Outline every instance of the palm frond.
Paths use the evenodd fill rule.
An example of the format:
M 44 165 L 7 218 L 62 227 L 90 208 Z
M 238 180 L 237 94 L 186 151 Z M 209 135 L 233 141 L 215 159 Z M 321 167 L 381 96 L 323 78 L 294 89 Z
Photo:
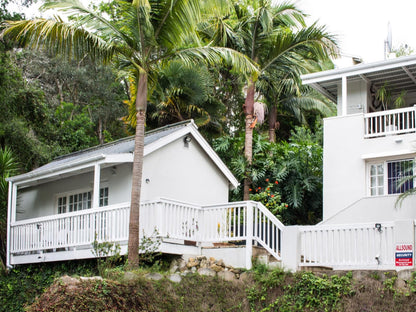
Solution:
M 174 54 L 183 61 L 187 66 L 191 66 L 191 65 L 201 61 L 208 65 L 217 64 L 223 62 L 232 67 L 233 70 L 240 72 L 247 76 L 257 75 L 258 71 L 256 66 L 247 56 L 232 49 L 220 47 L 214 47 L 206 46 L 204 47 L 189 48 L 178 51 Z
M 50 52 L 54 54 L 59 54 L 78 59 L 82 59 L 87 55 L 94 59 L 99 59 L 105 62 L 110 61 L 116 52 L 116 47 L 112 44 L 105 41 L 100 37 L 84 29 L 65 23 L 61 20 L 35 19 L 37 20 L 17 21 L 10 21 L 5 23 L 6 27 L 3 32 L 2 35 L 13 40 L 17 41 L 20 46 L 32 48 L 36 49 L 45 48 Z

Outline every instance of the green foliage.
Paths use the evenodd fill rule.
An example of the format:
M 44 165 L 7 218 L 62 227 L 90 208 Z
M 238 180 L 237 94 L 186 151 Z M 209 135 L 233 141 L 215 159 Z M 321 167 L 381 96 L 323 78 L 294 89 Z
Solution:
M 87 108 L 81 109 L 78 105 L 78 107 L 71 103 L 62 102 L 60 106 L 55 110 L 54 118 L 56 129 L 56 134 L 55 139 L 56 143 L 64 147 L 67 153 L 84 149 L 98 144 L 98 140 L 94 133 L 94 124 L 89 117 Z
M 19 165 L 12 151 L 7 146 L 3 148 L 0 147 L 0 272 L 5 269 L 6 257 L 6 248 L 7 226 L 7 210 L 8 188 L 8 183 L 6 179 L 18 173 Z
M 257 278 L 261 287 L 253 287 L 248 290 L 248 297 L 252 311 L 283 311 L 287 312 L 296 311 L 337 311 L 341 310 L 341 301 L 343 298 L 353 296 L 354 292 L 352 285 L 352 274 L 349 273 L 343 276 L 334 275 L 330 277 L 323 275 L 321 277 L 309 272 L 298 273 L 294 275 L 294 279 L 292 283 L 288 283 L 288 278 L 292 277 L 279 270 L 274 270 L 268 274 L 264 274 Z M 271 302 L 269 297 L 271 290 L 278 287 L 282 289 L 281 295 Z
M 97 260 L 97 268 L 100 276 L 105 276 L 107 270 L 111 269 L 118 265 L 122 264 L 122 259 L 120 253 L 120 248 L 119 244 L 110 242 L 98 242 L 96 236 L 92 246 L 93 248 L 93 253 Z
M 36 297 L 41 295 L 46 288 L 50 286 L 55 279 L 65 274 L 89 276 L 96 274 L 95 267 L 95 261 L 76 261 L 56 263 L 44 263 L 40 264 L 16 266 L 7 274 L 0 274 L 0 312 L 13 312 L 24 311 L 24 306 L 32 303 Z
M 251 194 L 250 195 L 250 200 L 260 202 L 276 216 L 280 219 L 282 219 L 282 213 L 288 208 L 288 204 L 281 202 L 281 196 L 278 190 L 278 182 L 277 180 L 272 183 L 271 184 L 268 178 L 264 181 L 268 183 L 264 188 L 260 187 L 254 187 L 254 189 L 250 189 Z
M 214 140 L 213 147 L 241 183 L 246 176 L 252 181 L 251 199 L 260 201 L 268 207 L 286 223 L 293 224 L 313 224 L 320 221 L 322 212 L 322 159 L 323 151 L 321 130 L 314 134 L 304 127 L 296 127 L 288 142 L 270 143 L 267 138 L 254 133 L 253 140 L 253 161 L 251 167 L 247 163 L 243 154 L 244 139 L 243 135 L 233 137 L 225 136 Z M 241 186 L 231 193 L 232 200 L 242 200 Z
M 158 268 L 160 264 L 158 260 L 155 260 L 162 254 L 158 251 L 163 239 L 161 238 L 157 229 L 155 228 L 151 236 L 146 236 L 143 232 L 143 235 L 139 245 L 139 256 L 140 262 L 146 266 L 150 266 L 156 269 Z

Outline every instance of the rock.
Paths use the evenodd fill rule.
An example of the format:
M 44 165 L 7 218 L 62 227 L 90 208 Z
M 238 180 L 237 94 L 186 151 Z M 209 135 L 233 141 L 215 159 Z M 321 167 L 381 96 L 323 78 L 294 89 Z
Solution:
M 100 276 L 95 276 L 93 277 L 80 277 L 81 282 L 82 281 L 87 281 L 98 280 L 102 280 L 104 279 Z
M 66 291 L 69 293 L 76 293 L 78 290 L 78 286 L 80 282 L 80 280 L 76 278 L 71 277 L 67 275 L 64 276 L 60 278 L 61 283 L 65 284 L 66 288 Z
M 210 266 L 210 270 L 211 269 L 216 272 L 218 272 L 223 271 L 223 267 L 216 264 L 214 264 Z
M 200 275 L 209 276 L 215 276 L 216 274 L 217 273 L 213 270 L 209 268 L 200 268 L 198 271 L 198 272 Z
M 230 271 L 222 271 L 217 273 L 218 277 L 219 277 L 227 281 L 235 281 L 236 279 L 236 278 L 235 274 Z
M 137 279 L 137 275 L 135 273 L 127 271 L 127 272 L 124 273 L 124 275 L 123 279 L 126 281 L 133 281 Z
M 178 265 L 175 265 L 171 266 L 171 267 L 169 271 L 170 273 L 174 273 L 178 271 L 179 267 Z
M 169 276 L 169 280 L 175 283 L 180 283 L 182 279 L 182 277 L 178 274 L 173 274 Z
M 192 267 L 191 269 L 191 273 L 195 273 L 197 270 L 197 268 L 196 267 Z
M 201 256 L 197 256 L 196 259 L 200 261 L 208 259 L 205 257 L 207 256 L 205 256 L 199 255 Z
M 200 261 L 197 259 L 193 258 L 189 258 L 188 262 L 186 266 L 189 268 L 196 267 L 200 264 Z
M 188 270 L 186 270 L 180 273 L 181 276 L 186 276 L 190 274 L 192 274 L 192 272 Z
M 399 289 L 403 290 L 407 289 L 407 282 L 405 280 L 401 279 L 397 279 L 396 283 L 396 287 Z
M 215 264 L 222 267 L 225 267 L 224 261 L 221 259 L 216 261 L 215 260 Z
M 240 274 L 239 279 L 240 281 L 245 282 L 249 281 L 251 278 L 249 273 L 248 272 L 244 272 Z
M 145 275 L 146 278 L 152 280 L 157 280 L 155 281 L 163 279 L 163 276 L 161 274 L 157 273 L 149 273 Z
M 398 271 L 397 275 L 399 279 L 406 280 L 411 280 L 412 276 L 413 270 L 402 270 Z
M 241 269 L 231 268 L 230 271 L 235 274 L 240 274 L 241 273 Z
M 187 268 L 187 264 L 185 260 L 184 259 L 180 259 L 182 260 L 179 260 L 178 264 L 179 268 L 179 271 L 182 272 L 186 270 Z
M 208 268 L 210 265 L 209 261 L 205 259 L 203 259 L 202 261 L 201 259 L 200 266 L 202 268 Z

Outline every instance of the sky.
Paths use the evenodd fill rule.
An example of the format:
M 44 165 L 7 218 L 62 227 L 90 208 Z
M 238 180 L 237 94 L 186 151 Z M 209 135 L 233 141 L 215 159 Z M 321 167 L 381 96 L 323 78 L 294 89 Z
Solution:
M 317 21 L 319 25 L 325 25 L 330 33 L 336 36 L 343 56 L 352 56 L 362 58 L 364 62 L 370 62 L 379 61 L 384 59 L 384 43 L 387 37 L 388 31 L 388 23 L 390 22 L 392 33 L 392 43 L 395 48 L 402 44 L 407 44 L 416 50 L 416 32 L 412 23 L 415 18 L 416 8 L 416 0 L 301 0 L 293 0 L 297 7 L 305 13 L 309 15 L 308 22 L 310 24 Z M 38 15 L 37 8 L 41 0 L 26 13 L 28 18 L 34 15 Z M 350 65 L 344 61 L 338 61 L 340 67 Z
M 347 56 L 357 56 L 362 58 L 366 62 L 380 61 L 384 59 L 384 41 L 386 40 L 388 31 L 388 23 L 390 22 L 392 33 L 392 42 L 394 47 L 397 47 L 401 44 L 407 44 L 416 50 L 416 36 L 415 25 L 411 22 L 415 20 L 416 6 L 416 0 L 341 0 L 299 0 L 295 2 L 298 8 L 310 15 L 309 22 L 317 21 L 321 25 L 326 25 L 328 32 L 336 35 L 341 49 L 341 53 Z

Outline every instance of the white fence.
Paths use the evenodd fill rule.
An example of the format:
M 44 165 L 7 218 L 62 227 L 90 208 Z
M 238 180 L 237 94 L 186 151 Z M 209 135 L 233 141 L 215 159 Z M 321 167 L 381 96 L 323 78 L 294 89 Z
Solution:
M 214 242 L 246 241 L 246 261 L 251 262 L 251 248 L 254 240 L 266 249 L 275 257 L 280 260 L 281 240 L 284 225 L 262 205 L 252 201 L 229 203 L 223 205 L 199 206 L 168 200 L 158 200 L 141 204 L 140 221 L 140 235 L 152 236 L 155 230 L 161 238 L 192 241 L 196 244 Z M 124 244 L 128 241 L 129 204 L 125 203 L 103 208 L 85 210 L 33 219 L 18 221 L 10 225 L 10 244 L 9 252 L 14 258 L 40 252 L 49 252 L 56 253 L 73 248 L 90 248 L 95 239 L 99 242 L 107 241 Z
M 152 236 L 156 228 L 160 238 L 186 241 L 190 241 L 197 245 L 204 243 L 227 242 L 239 241 L 245 245 L 245 262 L 247 267 L 251 267 L 252 246 L 254 242 L 263 247 L 286 267 L 293 270 L 307 266 L 329 267 L 336 269 L 395 269 L 395 249 L 398 243 L 406 243 L 414 245 L 415 237 L 415 225 L 412 220 L 384 222 L 378 227 L 373 224 L 299 226 L 286 227 L 261 204 L 251 201 L 229 203 L 221 205 L 199 206 L 168 200 L 159 200 L 141 204 L 140 235 Z M 14 222 L 10 225 L 9 254 L 10 264 L 76 259 L 92 257 L 92 244 L 95 239 L 99 241 L 117 242 L 126 248 L 128 238 L 129 204 L 125 203 L 108 207 Z
M 416 108 L 414 105 L 413 107 L 398 109 L 391 110 L 373 113 L 369 113 L 364 115 L 365 128 L 365 132 L 364 137 L 369 138 L 378 137 L 388 135 L 401 134 L 408 133 L 416 131 Z
M 389 223 L 383 223 L 380 228 L 376 228 L 374 224 L 340 225 L 330 225 L 300 227 L 300 253 L 301 257 L 299 266 L 319 266 L 343 269 L 353 268 L 368 269 L 394 268 L 394 222 Z

